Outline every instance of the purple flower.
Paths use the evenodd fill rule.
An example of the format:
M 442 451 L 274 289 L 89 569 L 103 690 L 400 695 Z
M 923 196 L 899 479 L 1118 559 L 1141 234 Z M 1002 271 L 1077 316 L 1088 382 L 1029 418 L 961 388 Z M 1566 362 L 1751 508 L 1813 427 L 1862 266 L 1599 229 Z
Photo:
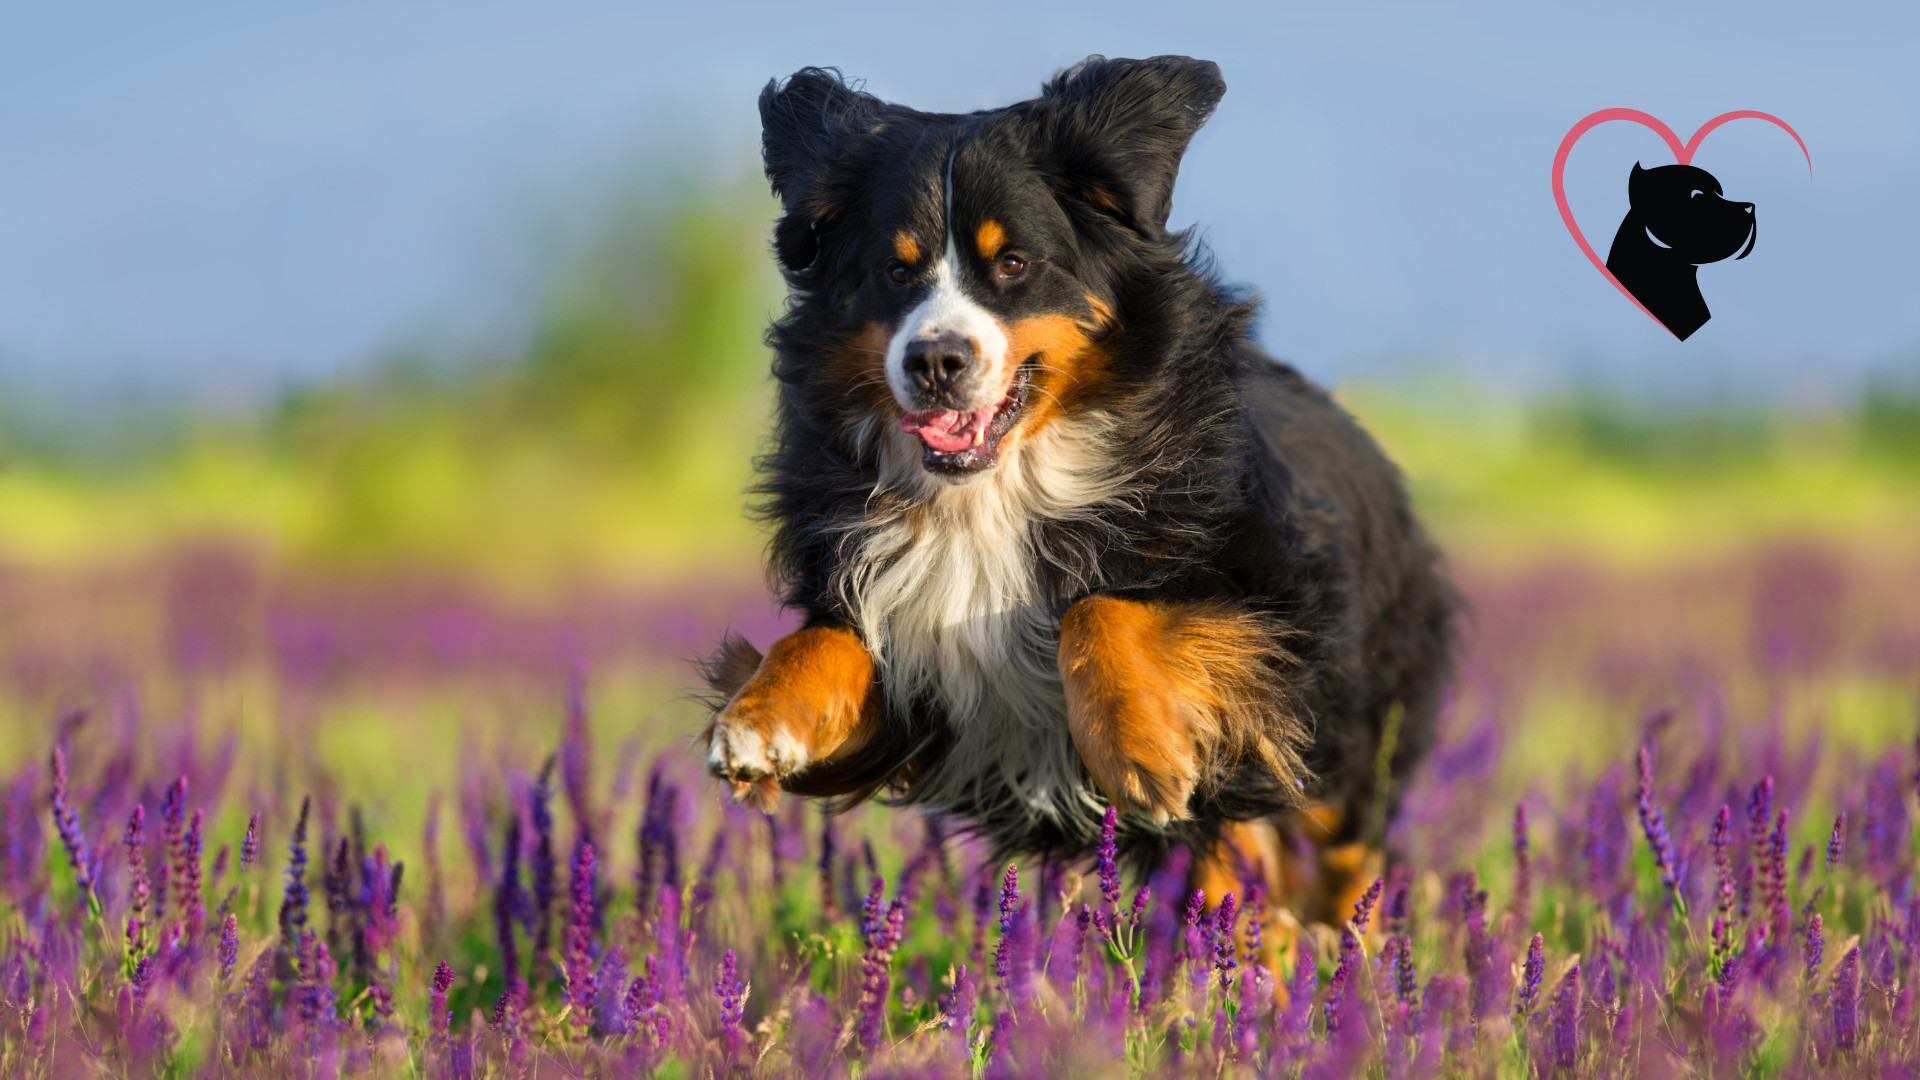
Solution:
M 230 912 L 223 917 L 218 956 L 220 968 L 220 979 L 223 984 L 231 984 L 233 972 L 238 960 L 238 942 L 237 938 L 238 920 L 236 915 Z
M 1549 1027 L 1552 1033 L 1553 1062 L 1557 1069 L 1569 1072 L 1575 1068 L 1578 1057 L 1582 1007 L 1580 987 L 1580 966 L 1576 961 L 1562 979 L 1549 1010 Z
M 1377 878 L 1355 904 L 1353 920 L 1353 931 L 1358 936 L 1364 936 L 1374 907 L 1380 898 L 1384 884 L 1383 879 Z
M 205 810 L 196 808 L 182 839 L 177 874 L 180 883 L 181 925 L 184 937 L 189 946 L 197 948 L 205 929 L 206 912 L 202 876 L 202 829 Z
M 495 890 L 493 911 L 497 941 L 500 950 L 503 979 L 508 992 L 525 989 L 525 983 L 520 971 L 519 954 L 514 935 L 514 924 L 521 919 L 525 901 L 521 888 L 519 867 L 521 832 L 518 816 L 511 816 L 506 826 L 500 879 Z
M 155 920 L 164 915 L 170 897 L 177 897 L 183 884 L 183 849 L 186 818 L 185 808 L 189 785 L 187 776 L 182 775 L 169 784 L 163 795 L 161 813 L 164 845 L 167 857 L 166 870 L 155 883 Z
M 1674 909 L 1684 916 L 1685 904 L 1678 891 L 1678 880 L 1673 846 L 1662 811 L 1653 803 L 1653 771 L 1651 743 L 1642 743 L 1638 751 L 1638 769 L 1637 806 L 1641 825 L 1653 854 L 1662 884 L 1666 889 Z
M 1748 884 L 1742 899 L 1742 918 L 1748 914 L 1752 889 L 1757 884 L 1764 893 L 1768 887 L 1764 876 L 1768 873 L 1768 826 L 1772 816 L 1772 797 L 1775 779 L 1769 774 L 1755 785 L 1750 794 L 1746 815 L 1749 844 L 1749 857 L 1747 870 Z
M 454 971 L 447 962 L 441 961 L 437 965 L 431 980 L 428 1011 L 428 1018 L 432 1034 L 436 1042 L 444 1044 L 449 1038 L 451 1017 L 448 1007 L 449 993 L 455 978 Z
M 594 895 L 597 865 L 593 844 L 583 837 L 577 844 L 571 866 L 571 888 L 572 908 L 566 943 L 566 972 L 568 997 L 575 1010 L 573 1024 L 583 1030 L 591 1025 L 597 994 L 593 957 Z
M 1410 939 L 1402 934 L 1394 939 L 1399 944 L 1394 956 L 1393 983 L 1396 996 L 1406 1006 L 1409 1032 L 1418 1034 L 1421 1024 L 1419 1001 L 1417 994 L 1417 972 Z
M 977 1009 L 978 991 L 967 964 L 961 963 L 953 971 L 953 990 L 943 1011 L 942 1025 L 944 1029 L 958 1033 L 964 1041 L 972 1027 Z
M 1851 1051 L 1857 1043 L 1858 1008 L 1860 985 L 1860 962 L 1859 948 L 1855 945 L 1844 957 L 1835 978 L 1830 998 L 1834 1046 L 1841 1051 Z
M 1544 940 L 1542 934 L 1536 933 L 1532 936 L 1524 966 L 1520 985 L 1517 991 L 1515 1010 L 1516 1017 L 1523 1021 L 1532 1013 L 1538 1000 L 1538 994 L 1544 974 Z
M 860 933 L 863 939 L 870 944 L 877 938 L 885 918 L 885 879 L 876 877 L 861 905 Z
M 645 1044 L 658 1047 L 658 1032 L 654 1023 L 658 1004 L 652 981 L 645 975 L 634 976 L 627 988 L 623 1002 L 626 1024 L 629 1030 Z
M 150 891 L 149 878 L 145 857 L 145 810 L 143 805 L 136 805 L 131 813 L 124 838 L 124 844 L 127 854 L 129 878 L 129 896 L 125 938 L 129 974 L 138 956 L 144 952 Z
M 1845 849 L 1845 833 L 1847 814 L 1843 811 L 1837 817 L 1826 850 L 1825 867 L 1830 873 L 1843 858 Z
M 1318 980 L 1317 969 L 1303 941 L 1296 945 L 1295 968 L 1289 990 L 1289 1004 L 1279 1023 L 1281 1034 L 1290 1044 L 1299 1045 L 1309 1038 L 1313 1000 Z
M 286 884 L 279 912 L 279 924 L 284 938 L 289 945 L 297 944 L 307 922 L 308 893 L 305 885 L 304 874 L 307 862 L 306 840 L 311 798 L 304 796 L 292 835 L 289 850 L 290 859 L 286 872 Z
M 535 844 L 531 866 L 533 907 L 532 912 L 533 966 L 536 971 L 544 970 L 551 950 L 551 914 L 556 896 L 557 865 L 555 860 L 551 808 L 551 780 L 556 760 L 550 755 L 530 793 L 529 812 L 535 835 Z
M 714 991 L 719 1006 L 721 1025 L 720 1036 L 723 1058 L 730 1065 L 738 1060 L 746 1047 L 746 1036 L 742 1028 L 747 990 L 746 983 L 739 978 L 735 951 L 729 948 L 724 955 L 717 972 Z
M 1072 969 L 1072 983 L 1077 984 L 1086 973 L 1086 958 L 1088 934 L 1094 922 L 1092 908 L 1088 905 L 1082 904 L 1081 909 L 1074 917 L 1074 937 Z
M 1334 975 L 1330 979 L 1324 1009 L 1326 1030 L 1330 1036 L 1339 1031 L 1344 1021 L 1344 1005 L 1346 996 L 1354 977 L 1353 973 L 1359 952 L 1359 940 L 1350 929 L 1342 929 L 1339 958 Z
M 1267 913 L 1265 884 L 1259 874 L 1253 874 L 1245 884 L 1247 898 L 1242 906 L 1246 917 L 1245 944 L 1245 955 L 1247 964 L 1259 973 L 1265 970 L 1262 963 L 1263 947 L 1263 926 Z
M 821 848 L 817 863 L 818 877 L 820 887 L 823 919 L 830 922 L 837 918 L 833 874 L 838 837 L 831 817 L 823 815 L 821 829 Z M 979 928 L 976 924 L 976 941 L 979 935 Z M 981 887 L 983 893 L 986 888 L 984 882 Z
M 1199 889 L 1194 889 L 1189 896 L 1182 920 L 1185 933 L 1178 959 L 1188 959 L 1198 955 L 1200 947 L 1203 943 L 1201 926 L 1205 912 L 1206 900 L 1204 892 Z
M 890 904 L 884 902 L 884 879 L 876 877 L 862 909 L 862 933 L 866 946 L 862 959 L 863 980 L 857 1036 L 862 1048 L 870 1053 L 878 1047 L 885 1023 L 885 1012 L 891 993 L 890 961 L 904 928 L 905 902 L 897 896 Z
M 1817 978 L 1824 956 L 1824 932 L 1822 915 L 1815 913 L 1810 916 L 1806 929 L 1803 954 L 1805 967 L 1804 972 L 1807 983 L 1812 984 Z
M 1486 1017 L 1506 991 L 1499 968 L 1494 961 L 1494 945 L 1486 925 L 1487 892 L 1477 888 L 1477 878 L 1469 870 L 1460 884 L 1466 926 L 1465 961 L 1469 982 L 1469 1016 L 1476 1021 Z
M 1724 959 L 1731 946 L 1730 936 L 1733 925 L 1733 912 L 1736 897 L 1730 850 L 1730 832 L 1731 810 L 1729 805 L 1723 804 L 1719 809 L 1709 835 L 1709 844 L 1712 849 L 1716 875 L 1716 907 L 1717 917 L 1714 925 L 1718 928 L 1712 943 L 1715 956 Z
M 1223 993 L 1230 991 L 1234 982 L 1236 942 L 1237 910 L 1235 893 L 1228 892 L 1222 899 L 1216 911 L 1212 929 L 1213 965 Z
M 52 756 L 52 812 L 56 827 L 75 875 L 76 884 L 85 898 L 93 915 L 99 916 L 100 905 L 94 889 L 94 872 L 88 842 L 74 810 L 70 789 L 67 756 L 64 746 L 56 744 Z
M 1101 894 L 1108 909 L 1117 907 L 1120 897 L 1120 883 L 1117 865 L 1117 809 L 1110 805 L 1104 815 L 1096 859 Z
M 1786 864 L 1790 811 L 1783 807 L 1777 812 L 1773 830 L 1770 836 L 1767 862 L 1768 906 L 1774 933 L 1779 941 L 1784 943 L 1791 921 L 1791 904 L 1789 896 L 1789 880 Z
M 248 870 L 259 857 L 259 830 L 262 816 L 256 811 L 251 814 L 240 850 L 240 869 L 243 873 Z
M 274 1005 L 272 987 L 274 962 L 272 950 L 262 950 L 250 971 L 242 991 L 242 1011 L 246 1032 L 246 1045 L 256 1049 L 264 1049 L 268 1036 L 268 1029 Z
M 1008 864 L 1003 876 L 999 896 L 999 938 L 995 956 L 995 972 L 998 978 L 1005 987 L 1011 975 L 1015 945 L 1013 941 L 1016 919 L 1020 906 L 1019 876 L 1016 864 Z

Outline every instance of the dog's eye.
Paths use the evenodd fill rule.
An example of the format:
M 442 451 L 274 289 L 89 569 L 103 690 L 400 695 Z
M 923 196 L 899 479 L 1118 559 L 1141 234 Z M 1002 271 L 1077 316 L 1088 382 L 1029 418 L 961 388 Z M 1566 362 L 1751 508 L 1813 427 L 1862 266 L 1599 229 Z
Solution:
M 1700 196 L 1704 192 L 1700 189 L 1695 189 L 1690 192 L 1690 198 L 1694 198 Z
M 1011 280 L 1017 278 L 1023 274 L 1027 267 L 1026 261 L 1015 255 L 1005 255 L 1000 260 L 998 266 L 999 275 L 1004 280 Z
M 898 260 L 888 262 L 884 268 L 884 272 L 889 281 L 897 285 L 905 285 L 911 280 L 911 270 L 905 263 Z

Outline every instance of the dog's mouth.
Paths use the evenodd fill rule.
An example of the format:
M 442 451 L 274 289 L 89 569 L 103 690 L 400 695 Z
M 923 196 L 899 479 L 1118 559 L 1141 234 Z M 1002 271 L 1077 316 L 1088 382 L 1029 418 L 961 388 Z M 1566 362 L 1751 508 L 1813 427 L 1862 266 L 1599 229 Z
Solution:
M 931 471 L 945 473 L 969 473 L 984 470 L 996 464 L 1002 439 L 1018 422 L 1031 382 L 1032 364 L 1022 364 L 1006 394 L 995 406 L 974 411 L 934 410 L 906 414 L 901 421 L 901 430 L 918 437 L 923 445 L 923 466 Z

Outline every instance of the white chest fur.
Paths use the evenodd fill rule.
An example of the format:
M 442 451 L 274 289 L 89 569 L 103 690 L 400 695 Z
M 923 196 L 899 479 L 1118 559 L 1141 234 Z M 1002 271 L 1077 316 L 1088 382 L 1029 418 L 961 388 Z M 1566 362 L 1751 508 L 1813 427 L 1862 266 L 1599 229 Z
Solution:
M 836 584 L 870 649 L 880 658 L 887 695 L 899 707 L 913 700 L 940 702 L 957 738 L 951 751 L 920 792 L 931 805 L 970 804 L 979 812 L 1050 816 L 1074 802 L 1098 803 L 1087 786 L 1065 722 L 1065 702 L 1056 662 L 1058 623 L 1036 580 L 1036 568 L 1047 553 L 1038 547 L 1035 525 L 1086 516 L 1121 487 L 1098 453 L 1098 428 L 1084 422 L 1058 423 L 1016 447 L 990 472 L 959 485 L 928 476 L 918 465 L 918 441 L 907 439 L 884 447 L 882 484 L 899 484 L 914 495 L 913 511 L 872 522 L 848 540 L 846 568 Z

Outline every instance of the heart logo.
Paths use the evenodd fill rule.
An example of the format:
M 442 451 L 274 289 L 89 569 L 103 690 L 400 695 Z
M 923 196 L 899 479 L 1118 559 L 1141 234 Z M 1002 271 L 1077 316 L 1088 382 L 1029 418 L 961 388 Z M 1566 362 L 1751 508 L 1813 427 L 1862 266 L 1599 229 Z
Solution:
M 1803 152 L 1811 174 L 1811 158 L 1804 143 L 1793 128 L 1775 116 L 1760 111 L 1742 110 L 1725 113 L 1704 123 L 1684 145 L 1666 124 L 1647 113 L 1627 108 L 1613 108 L 1597 111 L 1580 120 L 1564 137 L 1555 156 L 1552 172 L 1553 192 L 1562 220 L 1582 251 L 1598 270 L 1637 307 L 1657 322 L 1661 321 L 1610 271 L 1580 230 L 1575 220 L 1564 190 L 1563 172 L 1572 148 L 1587 131 L 1603 123 L 1615 120 L 1626 120 L 1640 124 L 1660 135 L 1672 151 L 1678 164 L 1688 165 L 1706 135 L 1724 124 L 1736 119 L 1755 118 L 1773 123 L 1792 136 Z

